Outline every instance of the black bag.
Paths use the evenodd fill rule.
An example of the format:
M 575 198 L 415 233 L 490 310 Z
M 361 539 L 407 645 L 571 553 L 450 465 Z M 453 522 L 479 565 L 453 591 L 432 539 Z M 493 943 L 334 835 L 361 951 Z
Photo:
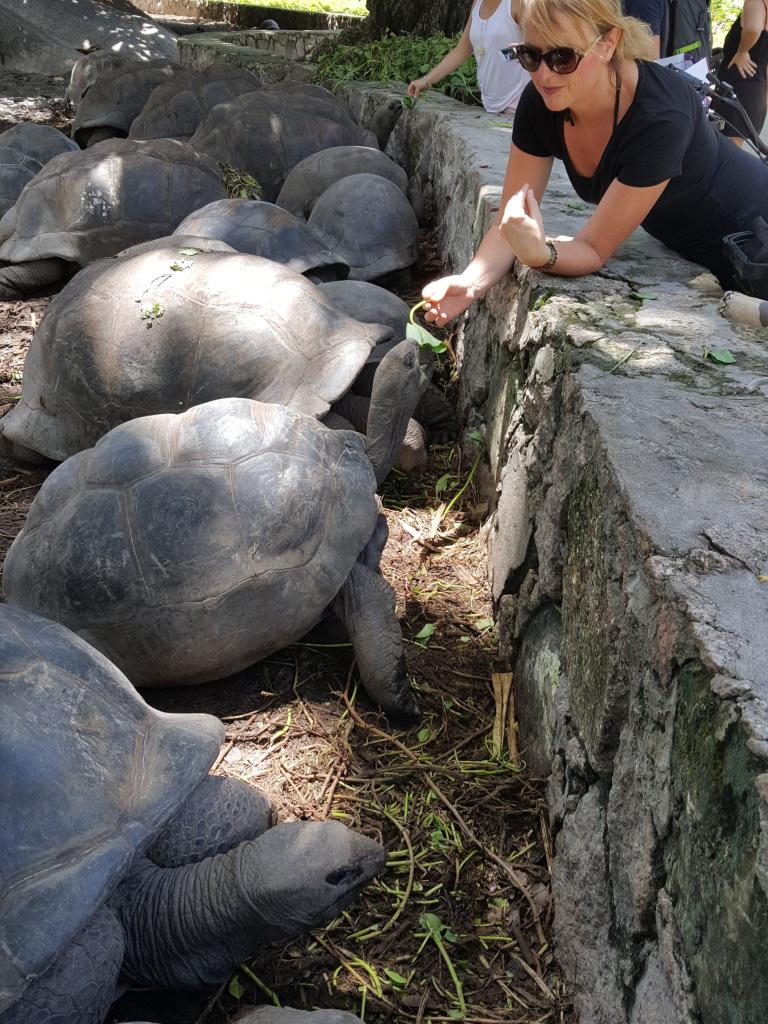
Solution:
M 669 0 L 669 17 L 666 56 L 683 53 L 693 61 L 697 61 L 705 57 L 710 58 L 712 50 L 711 20 L 708 0 Z

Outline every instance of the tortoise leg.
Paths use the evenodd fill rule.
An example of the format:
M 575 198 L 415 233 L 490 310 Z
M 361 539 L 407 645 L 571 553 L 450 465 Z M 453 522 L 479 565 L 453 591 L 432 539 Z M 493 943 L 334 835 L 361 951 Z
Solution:
M 33 1021 L 43 1021 L 47 1024 L 102 1024 L 114 998 L 125 947 L 123 929 L 115 914 L 107 908 L 103 908 L 61 952 L 55 962 L 26 988 L 20 1000 L 0 1016 L 1 1024 L 29 1024 Z M 51 914 L 57 909 L 51 906 Z
M 57 258 L 35 260 L 17 264 L 7 264 L 0 269 L 0 300 L 11 300 L 23 298 L 59 281 L 65 280 L 72 272 L 72 264 Z
M 260 791 L 239 780 L 220 776 L 207 776 L 193 792 L 159 835 L 147 852 L 147 857 L 161 867 L 177 867 L 184 864 L 196 863 L 207 857 L 226 852 L 247 840 L 256 838 L 276 823 L 276 813 L 268 797 Z
M 419 717 L 419 709 L 408 682 L 400 626 L 395 613 L 395 601 L 392 589 L 382 576 L 362 562 L 356 562 L 333 605 L 334 612 L 342 621 L 352 644 L 365 691 L 388 715 L 411 719 Z
M 415 418 L 424 426 L 431 444 L 444 444 L 454 440 L 458 437 L 459 430 L 456 412 L 452 404 L 438 388 L 430 384 L 425 391 L 416 408 Z

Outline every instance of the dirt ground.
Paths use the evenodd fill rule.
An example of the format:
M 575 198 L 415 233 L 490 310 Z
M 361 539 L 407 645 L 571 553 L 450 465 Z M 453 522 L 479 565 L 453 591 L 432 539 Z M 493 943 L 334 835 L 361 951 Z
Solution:
M 428 470 L 416 480 L 393 473 L 382 493 L 390 531 L 382 572 L 394 587 L 406 645 L 408 671 L 423 711 L 423 721 L 407 731 L 395 731 L 358 691 L 355 665 L 344 636 L 321 631 L 236 677 L 201 687 L 145 693 L 151 704 L 165 711 L 206 711 L 225 720 L 228 735 L 214 771 L 238 777 L 268 792 L 283 820 L 338 819 L 383 841 L 389 853 L 387 870 L 337 921 L 301 941 L 266 949 L 217 991 L 186 996 L 130 991 L 113 1008 L 109 1024 L 140 1019 L 165 1024 L 224 1024 L 242 1007 L 270 1001 L 300 1007 L 331 1006 L 356 1012 L 371 1024 L 387 1020 L 420 1022 L 465 1020 L 471 1024 L 563 1024 L 571 1020 L 568 996 L 551 951 L 550 842 L 541 784 L 527 775 L 523 758 L 490 741 L 497 708 L 492 683 L 496 645 L 486 581 L 481 515 L 471 479 L 482 457 L 482 445 L 463 457 L 457 445 L 432 449 Z M 9 410 L 21 391 L 24 352 L 51 299 L 0 303 L 0 416 Z M 0 460 L 0 558 L 5 554 L 46 474 Z M 0 119 L 33 117 L 63 126 L 66 122 L 62 85 L 49 81 L 34 99 L 3 96 L 36 84 L 30 77 L 0 74 Z M 424 281 L 438 271 L 437 253 L 425 237 L 419 275 Z M 451 361 L 445 359 L 439 376 L 449 395 L 453 386 Z M 416 279 L 405 297 L 416 301 L 421 281 Z

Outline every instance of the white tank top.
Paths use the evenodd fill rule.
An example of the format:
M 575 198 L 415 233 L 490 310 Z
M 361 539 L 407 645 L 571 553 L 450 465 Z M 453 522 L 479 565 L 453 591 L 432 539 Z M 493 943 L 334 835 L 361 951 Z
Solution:
M 477 75 L 484 107 L 490 113 L 513 112 L 522 92 L 530 78 L 517 61 L 505 61 L 498 51 L 505 47 L 522 41 L 521 29 L 511 14 L 511 0 L 502 0 L 493 15 L 485 20 L 480 17 L 481 0 L 477 0 L 472 9 L 470 27 L 470 39 L 477 62 Z

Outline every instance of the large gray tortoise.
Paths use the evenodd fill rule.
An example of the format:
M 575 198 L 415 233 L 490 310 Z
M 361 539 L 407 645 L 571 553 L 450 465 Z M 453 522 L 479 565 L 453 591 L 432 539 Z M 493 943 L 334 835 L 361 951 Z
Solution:
M 0 1017 L 1 1024 L 102 1024 L 118 984 L 185 989 L 225 982 L 241 960 L 269 942 L 289 938 L 331 920 L 384 865 L 384 852 L 378 844 L 335 823 L 293 823 L 271 827 L 269 801 L 242 782 L 207 775 L 224 737 L 220 722 L 207 715 L 166 715 L 147 706 L 124 676 L 100 653 L 62 626 L 10 606 L 0 604 L 0 648 L 2 711 L 0 718 L 0 809 L 3 825 L 0 835 Z
M 17 298 L 64 279 L 76 269 L 134 244 L 169 234 L 189 212 L 226 195 L 217 164 L 181 142 L 165 139 L 144 142 L 115 138 L 86 151 L 64 153 L 52 159 L 25 187 L 16 203 L 0 220 L 0 298 Z
M 343 178 L 328 187 L 316 201 L 307 222 L 310 229 L 337 257 L 350 265 L 350 279 L 372 281 L 413 265 L 418 256 L 418 221 L 408 199 L 393 182 L 377 174 L 357 173 Z
M 173 80 L 174 76 L 182 71 L 178 65 L 154 61 L 150 63 L 130 62 L 119 66 L 103 74 L 91 85 L 78 104 L 72 126 L 72 137 L 81 147 L 85 148 L 105 139 L 115 137 L 127 137 L 133 121 L 139 115 L 154 89 L 159 85 Z
M 151 92 L 142 109 L 130 125 L 130 138 L 145 139 L 163 137 L 172 137 L 187 141 L 193 135 L 203 118 L 218 104 L 225 103 L 244 93 L 251 92 L 261 88 L 259 80 L 247 69 L 225 64 L 215 64 L 203 70 L 185 68 L 176 72 L 172 80 L 160 84 Z
M 195 235 L 222 240 L 238 251 L 260 256 L 282 264 L 316 282 L 343 280 L 349 275 L 349 267 L 326 248 L 322 242 L 314 236 L 304 220 L 269 202 L 234 198 L 211 203 L 187 216 L 177 227 L 175 234 Z M 400 337 L 405 337 L 404 330 Z
M 377 174 L 393 182 L 404 194 L 407 190 L 408 182 L 406 172 L 388 156 L 376 148 L 364 146 L 338 146 L 322 150 L 307 157 L 292 168 L 286 177 L 276 202 L 280 206 L 298 216 L 308 218 L 316 201 L 329 186 L 345 177 L 359 173 Z
M 320 150 L 341 145 L 376 146 L 375 135 L 357 125 L 348 106 L 321 87 L 291 82 L 280 82 L 214 107 L 200 124 L 189 143 L 199 151 L 232 166 L 243 169 L 255 177 L 262 186 L 264 200 L 274 202 L 288 172 L 305 157 Z
M 320 290 L 340 311 L 365 323 L 386 325 L 392 329 L 394 338 L 405 336 L 409 315 L 409 306 L 394 294 L 371 282 L 356 280 L 345 280 L 319 284 Z M 458 436 L 459 424 L 454 406 L 435 385 L 429 384 L 414 412 L 414 420 L 426 430 L 430 443 L 441 444 L 454 440 Z M 372 351 L 352 386 L 352 393 L 363 397 L 371 395 L 375 373 L 380 363 L 393 346 L 392 340 L 379 343 Z M 412 466 L 424 465 L 426 451 L 417 450 L 413 443 L 408 447 L 412 453 Z M 397 465 L 402 469 L 407 469 L 402 456 Z
M 113 429 L 96 446 L 65 461 L 44 483 L 5 561 L 4 586 L 8 602 L 62 621 L 102 651 L 139 687 L 196 684 L 231 675 L 305 636 L 331 607 L 348 630 L 365 690 L 385 711 L 398 715 L 415 715 L 417 707 L 408 685 L 393 593 L 377 571 L 387 532 L 375 498 L 378 460 L 391 461 L 400 443 L 393 439 L 389 403 L 403 404 L 403 392 L 421 390 L 420 368 L 412 361 L 373 394 L 384 428 L 367 441 L 352 431 L 332 430 L 288 408 L 233 398 L 199 405 L 182 414 L 140 418 Z
M 274 262 L 246 254 L 206 252 L 172 246 L 95 264 L 82 270 L 53 301 L 31 343 L 25 365 L 22 399 L 2 421 L 2 436 L 15 445 L 17 458 L 36 453 L 58 461 L 94 444 L 107 430 L 129 419 L 155 413 L 180 411 L 190 406 L 222 397 L 239 396 L 279 403 L 321 418 L 349 389 L 376 344 L 392 337 L 387 327 L 362 324 L 341 314 L 309 280 Z M 395 419 L 400 414 L 401 402 L 390 408 Z
M 78 150 L 77 145 L 56 129 L 51 126 L 31 122 L 14 125 L 0 134 L 0 217 L 14 205 L 24 187 L 42 168 L 51 159 L 60 153 Z

